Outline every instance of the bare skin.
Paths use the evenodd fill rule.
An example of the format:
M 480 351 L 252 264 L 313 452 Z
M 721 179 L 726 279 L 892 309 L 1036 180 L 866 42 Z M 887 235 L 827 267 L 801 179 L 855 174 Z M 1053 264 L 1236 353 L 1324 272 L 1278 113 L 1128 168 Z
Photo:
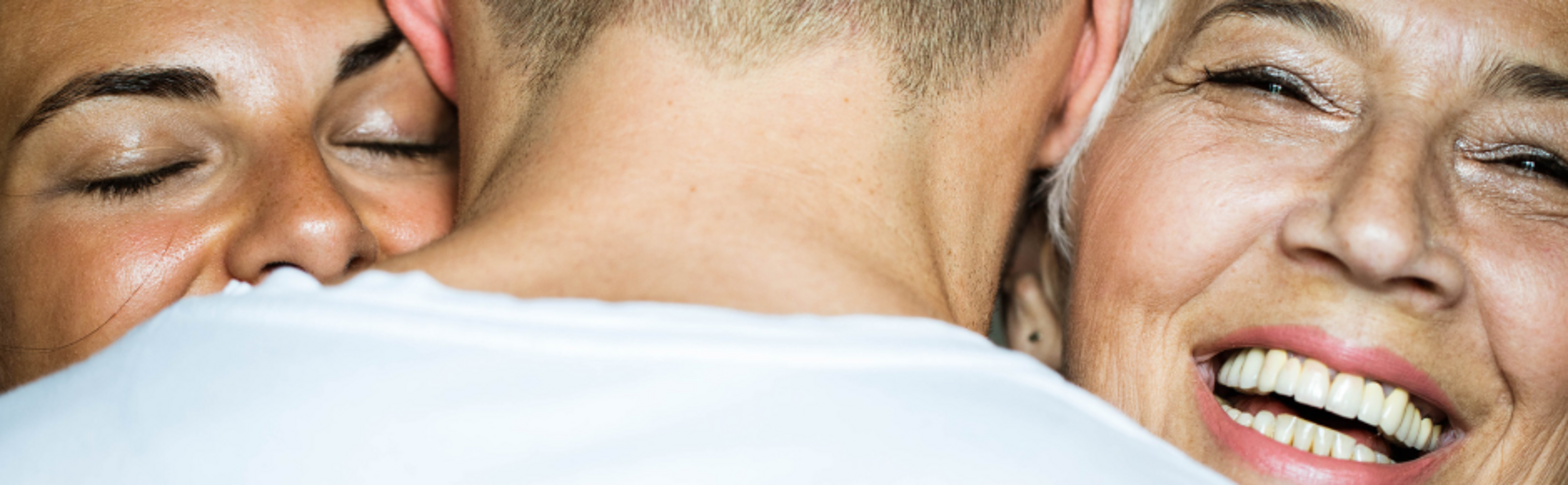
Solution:
M 610 27 L 562 77 L 560 91 L 547 105 L 516 94 L 521 75 L 492 60 L 503 56 L 478 1 L 391 1 L 388 8 L 421 53 L 434 80 L 460 106 L 463 154 L 458 227 L 448 239 L 382 266 L 393 271 L 421 269 L 452 286 L 532 297 L 557 296 L 694 303 L 770 313 L 869 313 L 933 317 L 984 332 L 1010 226 L 1029 170 L 1056 164 L 1076 136 L 1121 42 L 1125 1 L 1070 2 L 1026 53 L 984 87 L 908 114 L 888 80 L 887 70 L 871 47 L 847 39 L 741 76 L 715 73 L 660 35 L 633 26 Z M 536 109 L 539 114 L 525 130 L 519 115 Z
M 1212 15 L 1220 1 L 1185 1 L 1159 36 L 1084 163 L 1071 216 L 1077 224 L 1066 357 L 1068 378 L 1103 397 L 1199 460 L 1242 483 L 1303 482 L 1563 483 L 1568 480 L 1568 262 L 1563 249 L 1568 241 L 1568 115 L 1568 3 L 1441 0 L 1369 1 L 1333 0 L 1322 5 L 1339 19 L 1249 12 Z M 1246 346 L 1276 346 L 1416 389 L 1424 377 L 1434 384 L 1422 396 L 1444 410 L 1450 427 L 1437 450 L 1394 466 L 1333 461 L 1263 441 L 1241 448 L 1247 432 L 1214 411 L 1216 358 Z M 1272 338 L 1273 332 L 1293 327 L 1295 338 Z
M 425 76 L 412 49 L 398 44 L 343 77 L 344 54 L 383 38 L 392 25 L 374 0 L 170 1 L 0 1 L 0 93 L 0 222 L 0 389 L 8 389 L 87 357 L 180 297 L 218 292 L 233 280 L 256 283 L 277 267 L 295 266 L 321 278 L 331 278 L 421 246 L 450 230 L 455 189 L 455 152 L 444 147 L 453 130 L 453 114 Z M 102 95 L 51 97 L 70 82 L 96 77 L 77 93 L 96 92 Z M 75 99 L 42 117 L 38 107 L 50 99 Z

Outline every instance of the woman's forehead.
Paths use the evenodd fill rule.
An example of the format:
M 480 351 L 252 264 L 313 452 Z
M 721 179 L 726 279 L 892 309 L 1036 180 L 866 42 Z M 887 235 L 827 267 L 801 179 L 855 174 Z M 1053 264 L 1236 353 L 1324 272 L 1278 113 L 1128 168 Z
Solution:
M 73 54 L 61 61 L 71 58 L 128 55 L 157 46 L 182 45 L 199 45 L 232 37 L 297 37 L 303 34 L 329 35 L 358 20 L 380 14 L 381 10 L 376 0 L 61 0 L 42 2 L 0 0 L 0 54 L 10 61 L 35 61 L 49 54 Z M 295 41 L 320 42 L 320 36 Z
M 75 0 L 44 2 L 0 1 L 0 64 L 8 67 L 0 73 L 0 91 L 10 94 L 0 98 L 0 133 L 18 127 L 38 103 L 72 80 L 102 72 L 159 67 L 191 68 L 211 74 L 224 89 L 223 100 L 245 102 L 245 96 L 276 96 L 280 86 L 314 85 L 318 76 L 330 82 L 340 50 L 383 32 L 390 25 L 375 0 Z
M 1532 0 L 1516 2 L 1500 2 L 1486 0 L 1182 0 L 1165 36 L 1161 36 L 1166 43 L 1179 43 L 1215 26 L 1237 22 L 1255 24 L 1320 38 L 1341 48 L 1343 54 L 1381 61 L 1405 59 L 1445 65 L 1451 69 L 1500 62 L 1525 62 L 1568 71 L 1568 0 Z

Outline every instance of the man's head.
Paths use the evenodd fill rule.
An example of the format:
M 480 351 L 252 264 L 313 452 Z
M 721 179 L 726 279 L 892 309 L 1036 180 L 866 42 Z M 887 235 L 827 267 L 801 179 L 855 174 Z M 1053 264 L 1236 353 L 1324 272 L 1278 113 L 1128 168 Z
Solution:
M 1039 34 L 1045 20 L 1057 12 L 1063 0 L 996 0 L 984 2 L 913 2 L 905 0 L 729 0 L 665 1 L 625 0 L 525 1 L 491 0 L 482 2 L 501 41 L 509 51 L 509 60 L 530 73 L 538 87 L 547 85 L 605 27 L 618 24 L 635 24 L 658 31 L 678 41 L 713 68 L 743 71 L 788 59 L 831 41 L 852 38 L 877 45 L 889 58 L 893 85 L 914 96 L 934 95 L 960 88 L 1009 63 Z
M 982 328 L 1027 174 L 1059 161 L 1074 141 L 1120 47 L 1130 0 L 1019 0 L 927 2 L 879 0 L 613 1 L 389 0 L 388 9 L 422 57 L 435 83 L 459 105 L 463 158 L 459 219 L 467 223 L 508 215 L 507 227 L 523 231 L 517 219 L 621 233 L 617 257 L 646 252 L 636 263 L 614 264 L 615 282 L 549 285 L 544 294 L 704 302 L 762 311 L 906 313 L 951 319 Z M 891 299 L 860 295 L 875 304 L 829 304 L 807 294 L 782 295 L 768 285 L 823 288 L 830 281 L 861 287 L 907 286 Z M 706 289 L 666 290 L 670 283 L 709 279 L 715 266 L 746 275 L 729 287 L 796 303 L 765 304 L 752 297 L 689 297 Z M 660 268 L 659 287 L 605 293 L 604 288 L 649 272 L 646 258 L 680 258 L 701 253 L 706 260 Z M 515 295 L 540 293 L 505 284 Z M 611 250 L 592 250 L 594 262 Z

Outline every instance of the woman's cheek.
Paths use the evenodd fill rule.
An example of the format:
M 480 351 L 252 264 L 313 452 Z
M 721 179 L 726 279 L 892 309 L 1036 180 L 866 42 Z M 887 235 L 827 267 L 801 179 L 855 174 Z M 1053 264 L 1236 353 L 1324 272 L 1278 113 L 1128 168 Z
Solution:
M 205 247 L 184 222 L 145 216 L 93 223 L 69 223 L 31 229 L 38 236 L 22 249 L 25 259 L 21 263 L 25 277 L 12 282 L 22 295 L 16 300 L 20 345 L 37 349 L 54 349 L 57 358 L 73 361 L 107 345 L 134 326 L 185 295 L 200 275 L 205 258 L 200 253 Z
M 1517 412 L 1547 416 L 1535 421 L 1541 425 L 1568 427 L 1568 379 L 1563 378 L 1568 372 L 1568 298 L 1564 298 L 1563 288 L 1568 288 L 1568 254 L 1554 242 L 1568 239 L 1568 230 L 1558 226 L 1555 231 L 1527 230 L 1505 223 L 1476 228 L 1470 237 L 1469 260 L 1489 262 L 1472 266 L 1483 323 L 1488 340 L 1492 342 Z M 1559 430 L 1555 433 L 1534 430 L 1534 438 L 1555 439 L 1558 443 L 1536 443 L 1511 448 L 1525 450 L 1543 450 L 1552 445 L 1559 450 L 1568 450 L 1568 435 Z M 1476 376 L 1476 379 L 1496 379 L 1491 376 Z
M 386 186 L 376 191 L 367 191 L 362 200 L 353 202 L 356 211 L 369 230 L 375 235 L 383 256 L 392 256 L 416 250 L 446 235 L 452 229 L 455 206 L 455 179 L 450 174 L 422 176 L 418 181 Z
M 1240 150 L 1218 154 L 1206 140 L 1214 136 L 1200 131 L 1162 137 L 1158 142 L 1137 139 L 1148 135 L 1135 134 L 1126 142 L 1104 144 L 1115 147 L 1149 147 L 1141 149 L 1109 151 L 1089 167 L 1100 167 L 1083 179 L 1087 193 L 1081 204 L 1098 209 L 1084 213 L 1078 246 L 1084 249 L 1083 261 L 1102 261 L 1117 268 L 1109 271 L 1089 273 L 1115 277 L 1121 282 L 1099 290 L 1127 300 L 1178 302 L 1200 290 L 1202 285 L 1232 262 L 1261 236 L 1259 222 L 1279 203 L 1266 196 L 1277 191 L 1246 183 L 1253 180 L 1245 163 L 1228 163 L 1252 158 Z

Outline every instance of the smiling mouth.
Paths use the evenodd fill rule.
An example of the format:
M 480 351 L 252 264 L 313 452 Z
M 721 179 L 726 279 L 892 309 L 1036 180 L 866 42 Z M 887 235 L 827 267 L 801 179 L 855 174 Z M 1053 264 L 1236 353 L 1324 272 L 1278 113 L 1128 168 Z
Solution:
M 1320 361 L 1280 349 L 1246 348 L 1224 352 L 1208 362 L 1211 367 L 1223 361 L 1214 371 L 1215 380 L 1214 393 L 1224 411 L 1239 424 L 1278 442 L 1314 455 L 1364 463 L 1395 464 L 1418 459 L 1452 442 L 1457 436 L 1442 412 L 1436 407 L 1398 386 L 1331 369 Z

